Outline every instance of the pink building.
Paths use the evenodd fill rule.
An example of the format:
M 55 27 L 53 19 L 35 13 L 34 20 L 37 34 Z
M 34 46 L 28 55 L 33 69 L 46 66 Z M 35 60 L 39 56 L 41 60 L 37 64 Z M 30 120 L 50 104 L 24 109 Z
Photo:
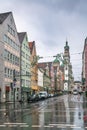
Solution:
M 86 38 L 84 43 L 84 47 L 82 57 L 82 78 L 84 83 L 83 83 L 86 88 L 87 88 L 87 38 Z

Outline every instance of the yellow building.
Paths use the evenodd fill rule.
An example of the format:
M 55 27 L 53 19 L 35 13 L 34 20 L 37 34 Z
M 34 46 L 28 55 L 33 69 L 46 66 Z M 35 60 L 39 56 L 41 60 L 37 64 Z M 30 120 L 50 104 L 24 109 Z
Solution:
M 31 41 L 33 42 L 29 42 L 30 52 L 31 68 L 31 93 L 33 93 L 33 94 L 39 90 L 38 83 L 38 63 L 36 51 L 35 41 Z

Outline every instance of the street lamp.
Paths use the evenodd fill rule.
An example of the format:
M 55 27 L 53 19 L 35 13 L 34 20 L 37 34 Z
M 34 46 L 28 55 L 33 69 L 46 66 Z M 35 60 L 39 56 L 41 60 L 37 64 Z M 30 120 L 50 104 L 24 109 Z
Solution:
M 15 108 L 15 91 L 16 87 L 15 89 L 16 84 L 16 80 L 17 81 L 15 77 L 15 68 L 13 71 L 13 85 L 14 97 L 14 110 Z

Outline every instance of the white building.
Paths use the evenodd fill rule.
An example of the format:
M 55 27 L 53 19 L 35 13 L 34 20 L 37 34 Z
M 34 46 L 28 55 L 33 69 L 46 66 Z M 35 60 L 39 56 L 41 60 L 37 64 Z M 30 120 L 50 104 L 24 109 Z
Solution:
M 8 13 L 4 13 L 0 14 L 0 102 L 11 101 L 13 101 L 15 96 L 15 100 L 17 100 L 19 98 L 20 86 L 20 77 L 17 77 L 18 74 L 19 76 L 20 68 L 20 45 L 18 36 L 16 27 L 13 16 L 12 12 L 6 12 Z M 15 69 L 15 74 L 17 81 L 15 85 L 13 86 L 13 72 Z M 15 88 L 15 95 L 14 97 L 13 91 L 14 91 L 13 87 Z
M 43 69 L 39 68 L 38 69 L 38 85 L 40 89 L 40 90 L 44 90 L 43 81 L 44 73 Z
M 64 48 L 64 62 L 65 60 L 64 68 L 64 90 L 67 91 L 71 91 L 73 86 L 73 79 L 74 81 L 72 70 L 72 66 L 70 60 L 70 55 L 68 43 L 66 40 L 66 44 Z

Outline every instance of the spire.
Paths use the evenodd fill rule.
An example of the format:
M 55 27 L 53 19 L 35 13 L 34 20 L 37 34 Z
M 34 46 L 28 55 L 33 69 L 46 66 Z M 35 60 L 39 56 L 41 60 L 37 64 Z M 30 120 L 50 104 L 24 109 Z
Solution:
M 87 36 L 85 39 L 85 44 L 87 44 Z
M 65 50 L 69 50 L 68 41 L 66 39 L 66 44 L 64 48 Z
M 60 63 L 59 59 L 56 57 L 56 59 L 52 62 L 55 63 Z

